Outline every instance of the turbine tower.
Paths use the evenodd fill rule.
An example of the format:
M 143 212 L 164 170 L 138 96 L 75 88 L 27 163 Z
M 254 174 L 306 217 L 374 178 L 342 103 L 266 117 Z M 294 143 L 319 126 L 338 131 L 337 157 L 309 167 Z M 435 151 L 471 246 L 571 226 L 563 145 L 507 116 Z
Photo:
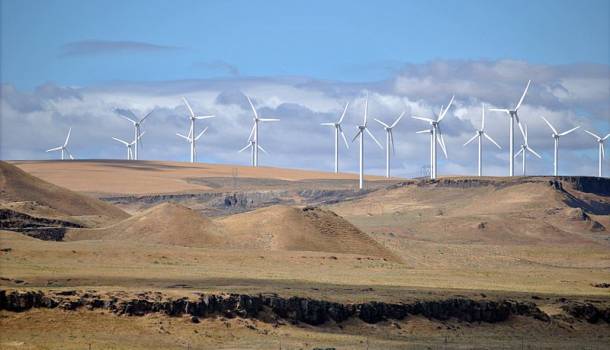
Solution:
M 265 154 L 269 154 L 268 153 L 261 145 L 257 144 L 257 143 L 253 136 L 254 132 L 254 125 L 249 136 L 247 145 L 238 151 L 239 154 L 249 148 L 251 149 L 251 164 L 254 168 L 255 164 L 255 151 L 254 153 L 255 148 L 257 148 L 264 152 Z
M 122 112 L 118 112 L 119 116 L 129 121 L 133 124 L 134 128 L 134 151 L 132 157 L 133 160 L 139 160 L 138 149 L 138 144 L 142 144 L 140 140 L 143 134 L 141 130 L 141 127 L 145 120 L 152 114 L 152 112 L 155 110 L 151 111 L 142 118 L 137 120 L 135 116 L 130 112 L 133 118 L 125 116 Z
M 363 189 L 364 181 L 363 176 L 364 178 L 364 132 L 366 132 L 375 142 L 382 150 L 383 148 L 379 142 L 374 136 L 367 128 L 368 102 L 368 94 L 367 92 L 365 103 L 365 107 L 363 124 L 358 126 L 358 131 L 352 140 L 353 143 L 358 137 L 360 143 L 359 152 L 359 189 Z
M 430 130 L 424 130 L 416 132 L 418 133 L 430 133 L 431 137 L 430 141 L 431 151 L 431 179 L 437 179 L 437 167 L 436 142 L 438 142 L 447 159 L 447 153 L 446 148 L 440 127 L 440 123 L 443 119 L 451 106 L 454 100 L 454 96 L 453 95 L 450 101 L 446 108 L 442 106 L 439 114 L 437 115 L 435 114 L 436 119 L 412 116 L 412 118 L 425 121 L 430 124 Z
M 525 129 L 522 128 L 520 123 L 519 125 L 524 139 L 524 143 L 521 145 L 521 149 L 513 156 L 515 157 L 519 156 L 520 153 L 522 156 L 522 175 L 526 177 L 526 158 L 527 160 L 526 154 L 528 151 L 540 159 L 543 158 L 528 145 L 528 134 L 527 125 L 525 124 L 524 123 Z
M 321 125 L 334 127 L 334 172 L 338 174 L 339 150 L 338 152 L 339 146 L 339 134 L 341 135 L 345 143 L 347 149 L 349 149 L 349 145 L 345 136 L 342 129 L 341 124 L 346 114 L 347 109 L 349 105 L 349 101 L 345 106 L 344 110 L 341 116 L 337 122 L 331 122 L 321 123 Z
M 603 173 L 602 162 L 605 157 L 604 146 L 604 142 L 610 137 L 610 133 L 608 134 L 604 137 L 603 138 L 593 133 L 586 130 L 584 131 L 586 132 L 595 138 L 598 143 L 598 177 L 602 177 Z
M 483 136 L 493 143 L 496 146 L 501 149 L 500 145 L 494 140 L 484 131 L 485 123 L 485 106 L 486 105 L 482 104 L 482 119 L 481 128 L 477 130 L 474 136 L 466 142 L 463 146 L 467 145 L 476 139 L 478 139 L 478 177 L 482 176 L 482 138 Z
M 568 134 L 580 128 L 580 126 L 575 127 L 567 131 L 560 133 L 557 132 L 557 131 L 547 119 L 542 116 L 541 117 L 546 123 L 550 128 L 553 131 L 552 136 L 554 140 L 554 158 L 553 169 L 554 176 L 558 176 L 558 152 L 559 138 Z
M 65 160 L 64 153 L 68 153 L 69 159 L 73 160 L 74 158 L 72 154 L 70 152 L 67 147 L 69 140 L 71 132 L 71 128 L 70 128 L 65 141 L 63 145 L 48 150 L 45 152 L 61 151 L 61 160 Z
M 183 101 L 188 109 L 190 115 L 188 116 L 190 123 L 189 135 L 187 138 L 183 135 L 178 134 L 178 136 L 185 138 L 189 141 L 190 145 L 190 162 L 193 163 L 195 162 L 196 152 L 196 142 L 200 136 L 204 133 L 207 128 L 196 137 L 192 137 L 195 133 L 195 120 L 200 120 L 212 118 L 216 117 L 212 115 L 202 116 L 196 116 L 193 111 L 188 101 L 185 97 L 182 97 Z
M 390 145 L 392 150 L 395 155 L 395 149 L 393 133 L 393 129 L 403 117 L 406 111 L 403 111 L 399 116 L 390 126 L 383 122 L 378 119 L 374 119 L 383 126 L 386 133 L 386 178 L 390 178 L 390 161 L 391 163 L 390 154 Z
M 125 145 L 127 149 L 127 160 L 133 160 L 134 158 L 134 154 L 132 150 L 133 146 L 137 143 L 138 140 L 135 140 L 131 142 L 128 142 L 118 138 L 114 137 L 111 138 Z M 140 136 L 140 139 L 145 133 L 147 132 L 143 132 Z
M 499 109 L 495 108 L 489 109 L 490 111 L 503 112 L 507 113 L 510 119 L 509 134 L 509 175 L 514 177 L 514 125 L 515 119 L 519 125 L 518 110 L 522 104 L 531 82 L 529 79 L 526 87 L 519 101 L 516 106 L 512 109 Z
M 251 134 L 249 140 L 253 141 L 257 147 L 253 147 L 253 160 L 254 167 L 258 167 L 258 150 L 263 148 L 262 147 L 258 147 L 259 143 L 259 122 L 271 122 L 280 121 L 280 119 L 274 118 L 260 118 L 250 98 L 246 96 L 249 103 L 253 112 L 253 120 L 254 124 L 250 134 Z
M 198 141 L 201 136 L 207 131 L 208 127 L 205 127 L 197 136 L 193 138 L 193 136 L 192 127 L 189 131 L 188 135 L 186 136 L 179 133 L 175 134 L 180 137 L 185 139 L 190 145 L 191 155 L 191 163 L 195 162 L 197 159 L 197 155 L 195 146 L 195 142 Z

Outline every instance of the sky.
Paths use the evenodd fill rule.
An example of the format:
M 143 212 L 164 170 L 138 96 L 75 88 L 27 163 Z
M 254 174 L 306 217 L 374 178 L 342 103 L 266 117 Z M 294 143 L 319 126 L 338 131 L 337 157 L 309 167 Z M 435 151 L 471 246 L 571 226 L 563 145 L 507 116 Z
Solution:
M 489 107 L 510 107 L 517 102 L 529 78 L 533 81 L 520 115 L 529 128 L 529 144 L 544 157 L 527 160 L 531 173 L 548 174 L 552 169 L 552 137 L 540 116 L 544 116 L 562 131 L 577 125 L 604 136 L 610 132 L 610 1 L 550 1 L 374 1 L 56 1 L 0 0 L 0 83 L 0 159 L 54 159 L 58 155 L 44 151 L 62 143 L 69 127 L 74 128 L 69 147 L 77 158 L 122 158 L 126 151 L 110 137 L 131 138 L 130 126 L 117 115 L 116 109 L 130 110 L 137 116 L 155 110 L 145 125 L 143 159 L 188 160 L 188 145 L 174 134 L 187 131 L 187 119 L 181 96 L 187 96 L 198 114 L 216 114 L 217 118 L 200 123 L 197 128 L 210 127 L 198 146 L 199 161 L 248 164 L 248 155 L 235 152 L 246 144 L 252 119 L 245 95 L 250 96 L 264 115 L 281 117 L 281 122 L 262 126 L 261 143 L 270 154 L 261 156 L 261 165 L 322 170 L 332 170 L 331 130 L 318 125 L 338 118 L 346 102 L 350 103 L 344 129 L 351 139 L 362 117 L 364 96 L 370 94 L 370 115 L 388 122 L 404 111 L 406 116 L 396 128 L 395 176 L 416 177 L 429 160 L 427 136 L 413 133 L 427 126 L 409 117 L 415 114 L 432 115 L 455 94 L 456 100 L 443 125 L 449 149 L 449 159 L 439 156 L 439 175 L 476 173 L 476 146 L 462 147 L 480 124 L 482 102 Z M 561 139 L 561 173 L 593 176 L 598 166 L 595 139 L 580 130 Z M 508 119 L 488 111 L 486 129 L 503 149 L 484 143 L 486 175 L 507 174 Z M 367 174 L 384 174 L 384 152 L 369 140 L 366 146 Z M 357 171 L 357 147 L 341 148 L 341 170 Z M 385 140 L 382 128 L 373 121 L 370 129 L 378 139 Z M 606 174 L 610 174 L 609 156 L 604 163 Z

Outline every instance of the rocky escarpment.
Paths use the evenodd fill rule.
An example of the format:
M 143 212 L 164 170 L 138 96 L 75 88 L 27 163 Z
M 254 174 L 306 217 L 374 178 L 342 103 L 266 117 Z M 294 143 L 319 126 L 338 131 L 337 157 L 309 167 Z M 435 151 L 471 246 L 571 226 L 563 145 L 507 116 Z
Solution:
M 37 217 L 9 209 L 0 208 L 0 229 L 20 232 L 32 237 L 44 240 L 51 240 L 58 241 L 62 240 L 67 228 L 83 227 L 81 225 L 71 222 L 62 220 Z
M 330 321 L 339 323 L 352 318 L 357 318 L 367 323 L 375 323 L 390 319 L 400 320 L 412 315 L 419 315 L 432 319 L 441 320 L 456 319 L 467 322 L 485 322 L 492 323 L 505 321 L 513 315 L 527 316 L 546 322 L 550 318 L 533 303 L 510 300 L 475 300 L 460 298 L 402 303 L 369 302 L 354 304 L 346 304 L 300 297 L 283 297 L 273 294 L 256 295 L 234 294 L 226 294 L 216 295 L 200 294 L 195 298 L 167 298 L 158 293 L 141 293 L 131 297 L 120 292 L 102 295 L 92 292 L 63 291 L 46 294 L 39 291 L 15 291 L 0 290 L 0 309 L 17 312 L 21 312 L 34 308 L 57 308 L 65 310 L 74 310 L 79 308 L 96 309 L 106 309 L 118 315 L 140 316 L 150 313 L 161 313 L 171 316 L 187 315 L 194 317 L 214 316 L 256 318 L 279 321 L 284 320 L 295 323 L 301 322 L 311 325 L 320 325 Z M 610 323 L 610 321 L 603 316 L 598 318 Z M 575 317 L 580 317 L 578 312 L 574 312 Z

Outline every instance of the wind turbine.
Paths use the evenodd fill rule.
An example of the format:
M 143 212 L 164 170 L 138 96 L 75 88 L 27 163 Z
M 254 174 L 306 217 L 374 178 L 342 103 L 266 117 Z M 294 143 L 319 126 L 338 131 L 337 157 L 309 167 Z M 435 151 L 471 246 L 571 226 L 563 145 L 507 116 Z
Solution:
M 388 125 L 378 119 L 374 119 L 383 126 L 386 133 L 386 178 L 390 178 L 390 145 L 392 150 L 395 155 L 395 149 L 393 133 L 392 131 L 393 129 L 403 117 L 406 111 L 403 111 L 395 121 L 390 125 Z
M 180 137 L 185 139 L 190 145 L 191 155 L 191 163 L 195 162 L 197 160 L 197 156 L 196 149 L 194 146 L 195 142 L 199 140 L 199 138 L 208 130 L 208 126 L 197 135 L 197 136 L 193 138 L 193 134 L 192 129 L 190 129 L 188 135 L 185 135 L 178 133 L 175 134 Z
M 259 122 L 271 122 L 280 121 L 280 119 L 274 118 L 260 118 L 250 98 L 246 96 L 249 103 L 253 112 L 253 120 L 254 124 L 250 134 L 251 135 L 249 139 L 254 142 L 253 146 L 253 161 L 254 167 L 258 167 L 258 150 L 261 149 L 262 151 L 262 147 L 258 147 L 259 144 Z M 254 147 L 254 143 L 257 146 L 257 147 Z
M 368 94 L 367 92 L 365 103 L 365 107 L 363 124 L 357 126 L 359 131 L 352 140 L 353 143 L 359 136 L 360 141 L 359 154 L 359 189 L 363 189 L 364 164 L 364 132 L 366 132 L 375 142 L 382 150 L 383 148 L 379 142 L 374 136 L 367 128 L 368 103 Z
M 602 177 L 602 161 L 605 157 L 604 146 L 604 142 L 610 137 L 610 133 L 608 134 L 604 137 L 603 138 L 593 133 L 586 130 L 584 131 L 586 132 L 595 138 L 598 143 L 598 177 Z
M 512 109 L 499 109 L 495 108 L 489 109 L 490 111 L 503 112 L 507 113 L 510 119 L 509 134 L 509 175 L 514 177 L 514 125 L 515 119 L 519 125 L 518 110 L 522 104 L 531 82 L 529 79 L 526 87 L 519 101 L 516 106 Z
M 557 131 L 551 124 L 547 119 L 542 116 L 541 117 L 546 123 L 550 128 L 553 131 L 552 136 L 554 140 L 554 161 L 553 166 L 554 172 L 554 176 L 558 176 L 558 150 L 559 138 L 568 134 L 580 128 L 580 126 L 575 127 L 567 131 L 560 133 L 557 132 Z
M 521 175 L 525 176 L 526 174 L 526 155 L 527 151 L 528 151 L 537 157 L 541 159 L 542 157 L 530 147 L 529 148 L 528 141 L 528 134 L 527 125 L 524 123 L 525 128 L 523 129 L 519 123 L 520 128 L 524 139 L 524 143 L 521 145 L 521 149 L 513 156 L 516 157 L 520 155 L 518 154 L 522 154 L 522 170 L 523 174 Z
M 500 145 L 494 140 L 484 131 L 485 123 L 485 106 L 486 105 L 482 104 L 482 119 L 481 128 L 477 130 L 474 136 L 466 142 L 463 146 L 467 145 L 476 139 L 478 139 L 478 177 L 482 176 L 482 137 L 484 136 L 496 146 L 501 149 Z
M 134 152 L 132 156 L 132 160 L 139 160 L 138 151 L 138 144 L 142 142 L 140 140 L 143 134 L 141 131 L 141 127 L 144 121 L 152 114 L 153 110 L 148 113 L 142 118 L 138 120 L 134 118 L 136 117 L 132 114 L 133 118 L 128 117 L 119 112 L 118 115 L 123 118 L 129 121 L 133 124 L 134 128 L 134 141 L 139 140 L 135 143 Z
M 71 132 L 71 128 L 70 128 L 65 141 L 63 145 L 58 147 L 53 148 L 46 151 L 47 152 L 57 151 L 61 151 L 61 160 L 64 160 L 64 152 L 66 152 L 71 160 L 75 159 L 74 158 L 72 154 L 70 152 L 67 147 L 69 140 Z
M 123 144 L 127 147 L 127 160 L 132 160 L 134 159 L 134 155 L 132 149 L 132 147 L 136 144 L 138 140 L 135 140 L 131 142 L 128 142 L 118 138 L 113 137 L 111 138 Z M 147 132 L 143 132 L 139 137 L 140 138 Z
M 237 152 L 240 153 L 244 151 L 249 148 L 251 149 L 251 163 L 254 168 L 255 164 L 255 151 L 254 153 L 255 148 L 257 148 L 264 152 L 265 154 L 269 154 L 268 153 L 263 147 L 259 145 L 253 137 L 254 129 L 254 125 L 253 127 L 248 140 L 248 144 Z
M 193 111 L 189 103 L 185 97 L 182 97 L 183 101 L 188 109 L 190 116 L 187 116 L 190 122 L 189 137 L 177 133 L 177 135 L 186 139 L 190 144 L 190 162 L 193 163 L 195 162 L 196 154 L 196 147 L 195 143 L 207 129 L 207 126 L 197 137 L 193 137 L 195 130 L 195 120 L 200 120 L 212 118 L 216 117 L 212 115 L 200 116 L 196 116 Z
M 341 135 L 346 145 L 347 149 L 349 149 L 349 145 L 345 136 L 342 129 L 341 124 L 346 114 L 347 109 L 349 105 L 349 101 L 345 106 L 344 110 L 341 116 L 337 122 L 333 122 L 321 123 L 321 125 L 328 126 L 334 126 L 334 157 L 335 161 L 334 172 L 338 174 L 338 165 L 339 159 L 338 151 L 339 145 L 339 134 Z
M 438 142 L 447 159 L 447 153 L 444 141 L 440 127 L 440 123 L 443 119 L 451 106 L 454 100 L 454 96 L 453 95 L 450 101 L 445 109 L 442 105 L 440 112 L 437 117 L 436 113 L 435 115 L 436 119 L 427 118 L 415 116 L 412 116 L 412 118 L 425 121 L 430 124 L 430 130 L 424 130 L 416 132 L 418 133 L 430 133 L 431 137 L 430 141 L 431 151 L 431 179 L 437 179 L 437 171 L 436 142 Z

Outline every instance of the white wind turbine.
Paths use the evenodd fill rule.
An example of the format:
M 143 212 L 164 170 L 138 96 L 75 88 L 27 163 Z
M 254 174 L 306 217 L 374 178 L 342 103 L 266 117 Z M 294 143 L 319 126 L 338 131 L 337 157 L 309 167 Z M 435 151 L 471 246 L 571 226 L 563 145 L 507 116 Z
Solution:
M 442 105 L 440 112 L 437 117 L 436 113 L 435 115 L 436 119 L 427 118 L 415 116 L 412 116 L 412 118 L 425 121 L 430 124 L 430 130 L 424 130 L 416 132 L 418 133 L 430 133 L 431 139 L 430 138 L 431 156 L 431 179 L 437 179 L 437 169 L 436 142 L 438 142 L 447 159 L 447 153 L 446 148 L 440 127 L 440 123 L 443 119 L 451 106 L 454 100 L 454 96 L 453 95 L 450 101 L 445 109 Z
M 262 147 L 259 147 L 259 122 L 271 122 L 280 121 L 280 119 L 274 118 L 260 118 L 250 98 L 246 96 L 249 103 L 253 112 L 253 120 L 254 124 L 250 134 L 251 135 L 249 139 L 252 143 L 253 155 L 253 166 L 258 168 L 258 150 L 261 149 L 262 151 Z M 258 147 L 254 147 L 255 144 Z
M 182 138 L 183 138 L 189 143 L 191 152 L 191 163 L 197 161 L 197 153 L 196 149 L 194 145 L 196 141 L 198 141 L 201 136 L 208 130 L 208 126 L 197 135 L 197 136 L 193 138 L 193 134 L 192 129 L 190 129 L 188 135 L 184 135 L 179 133 L 176 133 L 176 135 Z
M 140 134 L 139 138 L 131 142 L 128 142 L 118 138 L 114 137 L 111 138 L 125 145 L 127 149 L 127 160 L 133 160 L 134 158 L 134 154 L 132 150 L 133 146 L 137 143 L 138 139 L 142 137 L 146 132 L 144 132 Z
M 366 132 L 375 142 L 382 150 L 383 148 L 379 142 L 374 136 L 367 128 L 368 104 L 368 94 L 367 92 L 365 103 L 365 107 L 363 124 L 358 126 L 358 132 L 351 141 L 353 142 L 359 137 L 360 146 L 359 149 L 359 189 L 363 189 L 364 181 L 363 176 L 364 178 L 364 132 Z
M 560 133 L 557 132 L 557 131 L 551 124 L 547 119 L 542 116 L 541 117 L 551 129 L 553 133 L 552 132 L 552 136 L 554 140 L 554 161 L 553 166 L 554 172 L 554 176 L 558 176 L 558 150 L 559 138 L 568 134 L 580 128 L 580 126 L 575 127 L 567 131 Z
M 390 146 L 395 155 L 395 149 L 393 133 L 393 129 L 403 117 L 406 111 L 403 111 L 395 121 L 390 125 L 388 125 L 378 119 L 374 119 L 383 126 L 386 133 L 386 178 L 390 178 Z
M 478 176 L 482 176 L 482 137 L 484 136 L 496 146 L 501 149 L 500 145 L 494 140 L 484 131 L 485 123 L 485 106 L 486 105 L 482 104 L 482 120 L 481 129 L 476 130 L 476 132 L 474 136 L 466 142 L 463 146 L 467 145 L 476 139 L 478 139 Z
M 520 155 L 518 154 L 522 154 L 522 175 L 525 176 L 526 174 L 526 158 L 527 160 L 526 154 L 528 151 L 540 159 L 542 158 L 539 154 L 532 149 L 528 144 L 528 131 L 527 126 L 524 122 L 524 130 L 521 126 L 520 122 L 519 127 L 521 130 L 524 139 L 524 143 L 521 145 L 521 149 L 513 156 L 516 157 Z
M 598 177 L 602 177 L 603 172 L 602 171 L 602 162 L 605 157 L 604 146 L 604 142 L 610 137 L 610 133 L 608 134 L 604 137 L 603 138 L 593 133 L 586 130 L 584 131 L 586 132 L 595 138 L 598 143 Z
M 133 160 L 139 160 L 138 149 L 138 144 L 142 142 L 140 140 L 143 134 L 141 128 L 141 127 L 145 120 L 152 114 L 153 110 L 148 113 L 142 118 L 138 120 L 134 119 L 136 117 L 131 113 L 134 118 L 128 117 L 119 112 L 118 115 L 123 118 L 129 121 L 133 124 L 134 128 L 134 141 L 138 140 L 134 145 L 134 151 L 132 157 Z
M 265 154 L 269 154 L 268 153 L 261 145 L 257 144 L 257 143 L 253 136 L 254 132 L 254 125 L 249 136 L 247 145 L 238 151 L 239 154 L 249 148 L 251 149 L 251 164 L 254 168 L 255 164 L 255 148 L 257 148 L 264 152 Z
M 188 116 L 190 123 L 189 133 L 188 137 L 180 134 L 176 134 L 183 138 L 187 139 L 190 145 L 190 162 L 193 163 L 195 162 L 196 154 L 196 142 L 207 129 L 207 127 L 196 137 L 192 136 L 195 134 L 195 120 L 200 120 L 212 118 L 216 117 L 212 115 L 202 116 L 196 116 L 193 111 L 189 103 L 185 97 L 182 98 L 189 112 L 190 116 Z
M 53 148 L 46 151 L 46 152 L 61 151 L 61 160 L 65 160 L 64 153 L 68 153 L 69 159 L 73 160 L 74 158 L 72 154 L 70 152 L 67 147 L 69 140 L 71 132 L 71 128 L 70 128 L 65 141 L 63 145 L 58 147 Z
M 341 116 L 337 122 L 331 122 L 321 123 L 321 125 L 334 127 L 334 172 L 338 174 L 338 167 L 339 157 L 338 153 L 339 145 L 339 134 L 341 135 L 346 145 L 347 149 L 349 149 L 349 145 L 345 136 L 342 129 L 341 124 L 346 114 L 347 109 L 349 105 L 349 101 L 345 106 L 344 110 Z
M 529 79 L 526 87 L 519 101 L 516 106 L 512 109 L 499 109 L 495 108 L 489 109 L 490 111 L 503 112 L 507 113 L 510 119 L 509 134 L 509 175 L 514 177 L 514 125 L 515 119 L 519 125 L 518 110 L 522 104 L 531 82 Z

